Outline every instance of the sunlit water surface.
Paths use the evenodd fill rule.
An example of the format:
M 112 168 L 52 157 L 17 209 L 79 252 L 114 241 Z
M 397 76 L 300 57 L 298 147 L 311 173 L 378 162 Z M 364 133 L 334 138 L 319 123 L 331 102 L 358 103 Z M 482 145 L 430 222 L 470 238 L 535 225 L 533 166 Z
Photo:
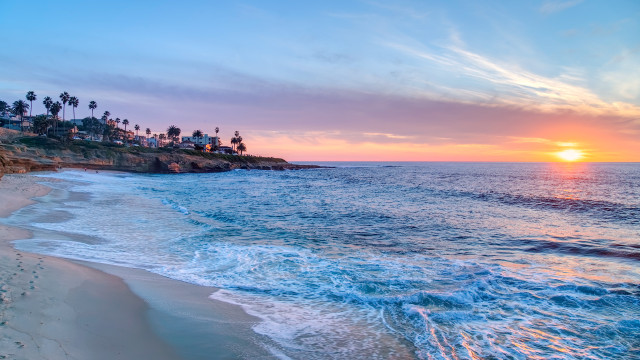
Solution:
M 237 171 L 213 174 L 156 175 L 109 174 L 75 171 L 47 175 L 64 181 L 46 182 L 56 189 L 37 204 L 24 209 L 8 221 L 18 225 L 82 235 L 75 240 L 31 239 L 16 244 L 23 250 L 146 269 L 175 279 L 222 288 L 211 297 L 242 305 L 247 312 L 263 319 L 253 330 L 273 338 L 281 348 L 274 353 L 283 358 L 308 358 L 539 359 L 557 358 L 622 359 L 640 358 L 640 164 L 338 163 L 336 168 L 299 171 Z M 53 212 L 62 217 L 64 222 L 51 222 Z

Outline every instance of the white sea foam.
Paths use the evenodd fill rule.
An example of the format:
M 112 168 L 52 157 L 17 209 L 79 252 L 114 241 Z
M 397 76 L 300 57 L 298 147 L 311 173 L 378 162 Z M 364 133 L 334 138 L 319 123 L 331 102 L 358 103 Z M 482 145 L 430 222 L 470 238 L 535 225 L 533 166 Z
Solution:
M 278 358 L 452 358 L 491 357 L 628 358 L 640 333 L 640 326 L 627 320 L 637 317 L 640 276 L 637 265 L 637 227 L 633 203 L 640 203 L 639 186 L 615 190 L 593 177 L 571 175 L 582 180 L 571 191 L 586 198 L 574 203 L 559 202 L 549 195 L 568 178 L 536 165 L 437 165 L 433 168 L 415 167 L 392 168 L 378 167 L 331 169 L 309 172 L 238 172 L 171 177 L 67 172 L 50 175 L 65 181 L 51 184 L 56 189 L 35 205 L 23 209 L 5 222 L 32 228 L 37 237 L 16 243 L 21 249 L 92 261 L 142 268 L 179 280 L 223 288 L 211 297 L 238 305 L 263 320 L 253 330 L 274 339 L 281 348 L 271 350 Z M 615 181 L 617 172 L 602 165 L 597 171 L 611 173 L 606 182 Z M 611 218 L 608 208 L 620 210 L 620 219 Z M 81 192 L 91 197 L 88 202 L 69 193 Z M 51 222 L 54 212 L 63 222 Z M 620 205 L 607 199 L 622 199 Z

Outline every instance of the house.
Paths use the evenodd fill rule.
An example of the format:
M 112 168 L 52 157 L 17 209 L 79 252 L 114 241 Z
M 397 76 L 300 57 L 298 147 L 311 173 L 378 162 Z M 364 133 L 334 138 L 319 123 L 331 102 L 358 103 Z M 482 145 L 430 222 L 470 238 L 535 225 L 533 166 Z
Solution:
M 67 122 L 60 122 L 56 128 L 55 128 L 51 126 L 48 128 L 48 133 L 57 136 L 64 137 L 70 135 L 68 134 L 72 134 L 74 135 L 78 133 L 78 128 L 74 125 L 72 125 Z
M 91 138 L 90 137 L 89 133 L 85 131 L 77 131 L 77 132 L 74 137 L 74 139 L 79 139 L 83 140 Z M 76 128 L 77 130 L 77 127 Z
M 219 139 L 217 136 L 211 137 L 207 134 L 203 134 L 203 136 L 199 138 L 187 136 L 183 136 L 181 139 L 183 143 L 186 142 L 190 142 L 194 144 L 195 145 L 199 145 L 203 147 L 208 144 L 214 146 L 218 146 L 219 144 Z
M 83 125 L 82 119 L 69 119 L 71 120 L 66 120 L 68 121 L 74 125 L 77 126 Z
M 233 154 L 235 153 L 231 147 L 227 146 L 220 146 L 218 149 L 217 153 L 229 154 Z
M 188 141 L 184 141 L 179 144 L 179 148 L 182 149 L 195 149 L 195 145 L 193 142 L 186 140 Z
M 142 146 L 147 147 L 147 138 L 143 136 L 139 136 L 137 134 L 134 138 L 134 141 L 139 143 Z

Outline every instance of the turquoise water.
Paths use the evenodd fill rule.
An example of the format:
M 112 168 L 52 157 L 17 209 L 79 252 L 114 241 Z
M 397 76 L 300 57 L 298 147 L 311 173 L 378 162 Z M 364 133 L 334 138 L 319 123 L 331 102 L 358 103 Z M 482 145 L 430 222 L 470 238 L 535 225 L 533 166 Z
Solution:
M 337 168 L 296 171 L 238 171 L 214 174 L 154 175 L 112 174 L 72 171 L 46 175 L 62 181 L 42 180 L 57 189 L 37 204 L 22 210 L 9 220 L 17 225 L 81 235 L 76 240 L 39 238 L 17 242 L 19 249 L 144 269 L 176 279 L 222 288 L 211 297 L 236 304 L 263 320 L 253 330 L 271 338 L 281 347 L 273 353 L 282 358 L 302 358 L 538 359 L 631 359 L 640 357 L 640 164 L 376 163 L 336 163 Z M 63 215 L 64 222 L 50 222 L 52 211 Z

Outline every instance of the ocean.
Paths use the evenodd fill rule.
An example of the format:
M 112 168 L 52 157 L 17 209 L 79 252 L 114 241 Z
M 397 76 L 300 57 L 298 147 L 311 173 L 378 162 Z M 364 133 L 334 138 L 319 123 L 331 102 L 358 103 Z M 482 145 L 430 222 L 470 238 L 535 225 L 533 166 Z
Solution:
M 640 359 L 640 164 L 574 163 L 325 163 L 332 168 L 292 171 L 237 171 L 207 174 L 151 175 L 70 171 L 42 175 L 42 182 L 55 189 L 36 204 L 19 210 L 9 221 L 15 225 L 67 234 L 64 238 L 41 237 L 15 242 L 20 250 L 141 269 L 191 283 L 221 288 L 210 297 L 242 306 L 246 312 L 261 319 L 252 329 L 279 344 L 273 353 L 281 358 L 304 359 L 412 358 L 429 359 Z M 53 211 L 61 221 L 51 221 Z

